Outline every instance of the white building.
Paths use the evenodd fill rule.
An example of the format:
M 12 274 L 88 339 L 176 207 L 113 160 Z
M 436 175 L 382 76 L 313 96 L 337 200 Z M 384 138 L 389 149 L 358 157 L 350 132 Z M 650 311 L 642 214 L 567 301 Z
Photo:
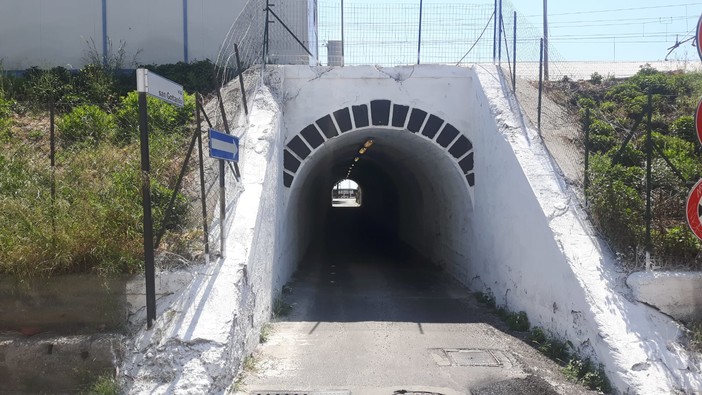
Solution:
M 255 26 L 254 32 L 257 37 L 248 37 L 248 46 L 258 42 L 263 46 L 262 32 L 265 21 L 266 0 L 17 0 L 1 0 L 0 5 L 0 61 L 4 70 L 22 70 L 34 66 L 45 68 L 61 66 L 77 70 L 89 61 L 88 53 L 91 49 L 100 56 L 116 52 L 124 44 L 126 63 L 155 64 L 186 62 L 208 59 L 215 61 L 233 23 L 239 18 L 239 24 Z M 293 1 L 271 0 L 272 8 L 304 44 L 315 54 L 317 50 L 316 27 L 316 0 L 297 0 Z M 281 24 L 276 21 L 270 25 L 270 45 L 271 61 L 285 63 L 309 63 L 309 58 L 304 50 L 290 37 Z M 134 67 L 125 63 L 124 67 Z

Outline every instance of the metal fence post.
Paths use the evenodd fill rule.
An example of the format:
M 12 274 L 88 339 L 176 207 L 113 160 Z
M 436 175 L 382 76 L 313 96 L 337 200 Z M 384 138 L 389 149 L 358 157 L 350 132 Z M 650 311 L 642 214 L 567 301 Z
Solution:
M 344 37 L 344 0 L 341 0 L 341 5 L 340 3 L 341 9 L 341 47 L 342 65 L 343 63 L 345 54 L 344 51 L 345 44 Z
M 226 198 L 225 183 L 225 179 L 226 175 L 225 170 L 225 161 L 221 159 L 219 161 L 219 178 L 220 200 L 220 253 L 223 258 L 225 255 L 225 251 L 226 239 L 224 229 L 225 223 L 226 207 L 225 196 Z M 216 92 L 219 104 L 221 114 L 226 133 L 230 135 L 230 130 L 221 94 L 220 87 L 217 86 Z M 217 85 L 219 85 L 218 81 Z
M 499 6 L 497 19 L 498 27 L 498 64 L 502 65 L 501 64 L 502 38 L 502 27 L 503 21 L 502 8 L 502 4 L 503 6 L 502 0 L 499 0 Z
M 497 50 L 497 35 L 498 23 L 497 19 L 498 11 L 498 0 L 494 0 L 494 11 L 493 16 L 494 14 L 493 27 L 493 62 L 494 64 L 496 60 Z
M 590 145 L 590 141 L 589 134 L 590 136 L 591 115 L 590 108 L 586 108 L 585 119 L 584 123 L 585 135 L 585 140 L 584 175 L 584 188 L 585 206 L 588 207 L 588 199 L 589 177 L 589 165 Z
M 544 43 L 542 38 L 540 44 L 540 51 L 539 74 L 539 88 L 538 93 L 537 116 L 537 128 L 541 134 L 541 126 L 542 104 L 543 80 L 543 57 Z
M 512 72 L 512 89 L 516 94 L 517 90 L 517 11 L 514 11 L 514 33 L 513 42 L 512 49 L 513 47 L 512 54 L 512 65 L 513 63 Z
M 248 116 L 248 108 L 247 104 L 246 93 L 243 78 L 243 70 L 241 64 L 238 47 L 238 45 L 234 43 L 235 55 L 239 76 L 240 87 L 241 91 L 242 99 L 245 115 Z
M 652 215 L 651 210 L 651 194 L 652 190 L 651 186 L 652 176 L 652 128 L 651 124 L 652 114 L 652 95 L 649 89 L 648 96 L 647 132 L 646 145 L 646 153 L 647 157 L 646 170 L 646 236 L 645 244 L 646 246 L 646 270 L 650 270 L 651 268 L 650 256 L 652 251 L 651 232 Z
M 151 207 L 150 172 L 147 106 L 147 99 L 146 92 L 139 92 L 138 94 L 141 155 L 142 185 L 143 221 L 144 232 L 143 236 L 145 271 L 145 282 L 147 317 L 147 327 L 151 328 L 156 315 L 155 280 L 153 224 Z
M 417 60 L 417 64 L 420 64 L 421 43 L 422 23 L 423 2 L 423 0 L 420 0 L 419 7 L 419 16 L 418 37 L 418 51 L 417 49 L 418 55 Z
M 201 133 L 202 129 L 202 121 L 200 112 L 202 111 L 202 107 L 200 95 L 196 93 L 196 121 L 199 157 L 199 165 L 200 187 L 201 198 L 204 239 L 204 245 L 205 255 L 209 257 L 209 239 L 207 215 L 205 184 L 204 170 L 203 149 Z
M 263 63 L 264 65 L 268 63 L 269 39 L 270 8 L 269 0 L 266 0 L 266 10 L 265 8 L 266 13 L 264 31 L 263 55 Z

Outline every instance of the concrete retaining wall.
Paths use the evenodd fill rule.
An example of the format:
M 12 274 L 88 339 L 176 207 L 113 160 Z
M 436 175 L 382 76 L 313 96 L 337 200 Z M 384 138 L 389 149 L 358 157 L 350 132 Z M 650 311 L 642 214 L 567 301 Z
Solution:
M 686 323 L 702 319 L 702 273 L 696 272 L 637 272 L 630 275 L 627 279 L 627 284 L 632 290 L 636 300 L 647 304 L 676 319 Z

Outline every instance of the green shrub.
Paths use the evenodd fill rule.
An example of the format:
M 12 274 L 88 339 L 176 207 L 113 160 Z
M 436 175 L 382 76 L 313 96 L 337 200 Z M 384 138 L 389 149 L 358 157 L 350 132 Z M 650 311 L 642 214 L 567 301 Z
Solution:
M 94 378 L 84 389 L 79 392 L 79 394 L 83 395 L 118 395 L 122 393 L 119 385 L 116 379 L 110 375 L 104 375 Z
M 609 151 L 614 148 L 617 144 L 617 140 L 612 136 L 595 134 L 589 136 L 590 151 L 594 152 L 598 152 L 603 153 Z
M 116 124 L 113 116 L 105 112 L 96 105 L 82 105 L 74 108 L 70 113 L 65 115 L 58 120 L 57 125 L 59 132 L 59 139 L 64 147 L 69 147 L 75 144 L 90 144 L 94 145 L 102 141 L 108 136 L 113 134 L 116 128 Z
M 599 367 L 595 368 L 589 359 L 582 360 L 574 358 L 570 360 L 566 366 L 562 370 L 565 375 L 572 380 L 585 386 L 592 390 L 600 391 L 606 393 L 611 393 L 612 390 L 611 385 L 604 372 L 603 366 L 599 364 Z
M 546 334 L 542 327 L 534 327 L 529 332 L 528 338 L 529 342 L 543 354 L 561 364 L 564 364 L 571 359 L 572 349 L 570 342 L 565 342 L 554 338 Z
M 599 72 L 595 72 L 591 74 L 590 81 L 593 84 L 597 85 L 601 84 L 603 80 L 603 76 L 598 73 Z
M 689 115 L 685 115 L 678 118 L 671 123 L 669 129 L 672 134 L 677 137 L 690 142 L 698 143 L 698 140 L 695 126 L 694 117 Z
M 627 250 L 639 244 L 642 239 L 643 215 L 643 201 L 636 188 L 642 180 L 642 169 L 637 167 L 628 167 L 621 165 L 612 165 L 610 159 L 606 156 L 596 154 L 591 157 L 591 182 L 588 193 L 593 222 L 605 235 L 616 248 Z
M 699 252 L 701 247 L 700 242 L 689 229 L 687 225 L 679 225 L 666 229 L 664 233 L 653 237 L 654 247 L 657 253 L 661 255 L 674 256 L 691 259 L 696 257 Z
M 198 92 L 202 94 L 207 94 L 215 90 L 215 68 L 213 63 L 209 60 L 203 60 L 190 63 L 179 62 L 174 64 L 154 65 L 146 65 L 145 67 L 164 77 L 183 85 L 184 89 L 189 92 Z
M 25 89 L 26 101 L 30 103 L 35 107 L 44 107 L 53 99 L 58 106 L 68 108 L 83 103 L 84 99 L 75 86 L 75 81 L 71 72 L 63 67 L 56 67 L 49 70 L 45 70 L 34 67 L 25 71 L 24 78 L 26 81 Z
M 507 315 L 505 320 L 507 324 L 510 329 L 516 331 L 525 332 L 529 330 L 530 324 L 526 312 L 522 311 L 516 313 L 512 312 Z
M 117 98 L 115 90 L 116 81 L 115 76 L 103 67 L 102 65 L 88 64 L 81 69 L 76 77 L 76 82 L 77 88 L 82 94 L 87 102 L 92 103 L 98 103 L 108 108 L 117 103 Z
M 191 121 L 194 116 L 195 106 L 195 101 L 194 96 L 186 93 L 184 96 L 184 107 L 178 107 L 164 102 L 153 97 L 147 97 L 148 119 L 149 134 L 186 134 Z M 121 143 L 128 143 L 138 140 L 139 134 L 138 111 L 138 92 L 131 92 L 121 100 L 118 110 L 116 114 L 118 129 L 115 139 Z
M 12 114 L 12 101 L 6 99 L 0 90 L 0 143 L 8 141 L 11 137 L 11 127 L 13 123 Z
M 617 108 L 617 104 L 611 101 L 605 101 L 600 104 L 600 110 L 605 113 L 612 114 L 616 112 Z

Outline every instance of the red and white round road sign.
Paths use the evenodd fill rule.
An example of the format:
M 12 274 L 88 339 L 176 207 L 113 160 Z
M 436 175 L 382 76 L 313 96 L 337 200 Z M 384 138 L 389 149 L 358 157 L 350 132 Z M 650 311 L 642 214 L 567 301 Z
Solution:
M 696 33 L 696 41 L 697 51 L 700 58 L 702 61 L 702 47 L 701 49 L 702 43 L 702 15 L 701 15 L 698 21 Z
M 686 215 L 689 226 L 692 231 L 698 238 L 702 240 L 702 178 L 695 185 L 690 192 L 687 200 L 686 209 Z
M 696 134 L 701 144 L 702 144 L 702 99 L 701 99 L 698 104 L 697 109 L 696 109 L 694 118 L 695 128 Z

